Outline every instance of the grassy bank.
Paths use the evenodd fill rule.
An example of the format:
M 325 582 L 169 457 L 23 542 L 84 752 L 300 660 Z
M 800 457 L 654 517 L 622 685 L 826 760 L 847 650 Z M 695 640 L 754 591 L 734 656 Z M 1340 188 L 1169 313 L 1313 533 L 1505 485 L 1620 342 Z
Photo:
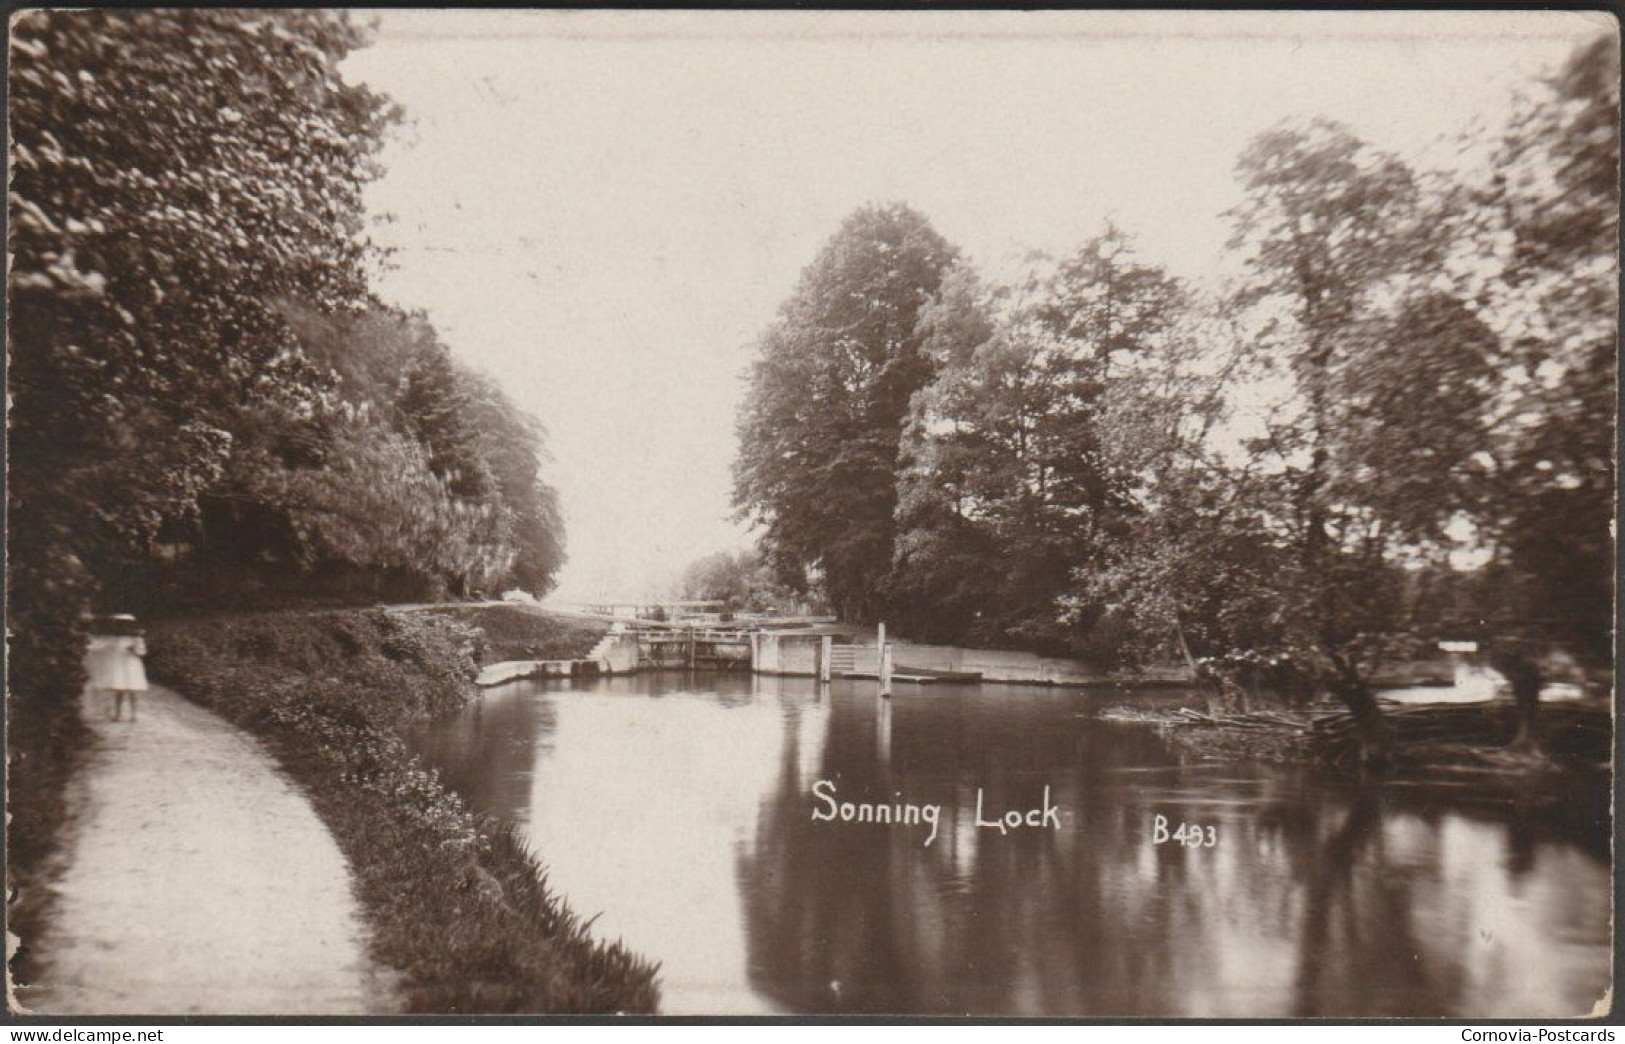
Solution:
M 472 654 L 480 665 L 516 660 L 581 659 L 608 631 L 607 624 L 558 616 L 537 608 L 506 605 L 473 605 L 414 611 L 413 615 L 432 617 L 473 628 L 480 633 Z
M 401 727 L 426 716 L 455 709 L 474 696 L 471 680 L 483 636 L 468 625 L 438 614 L 394 614 L 379 610 L 347 610 L 163 621 L 149 629 L 149 666 L 154 676 L 259 735 L 306 790 L 348 858 L 372 933 L 371 948 L 378 961 L 401 971 L 407 1011 L 443 1013 L 510 1012 L 555 1013 L 651 1012 L 659 999 L 653 966 L 618 946 L 595 943 L 561 898 L 548 892 L 539 863 L 505 827 L 479 818 L 422 766 L 401 737 Z

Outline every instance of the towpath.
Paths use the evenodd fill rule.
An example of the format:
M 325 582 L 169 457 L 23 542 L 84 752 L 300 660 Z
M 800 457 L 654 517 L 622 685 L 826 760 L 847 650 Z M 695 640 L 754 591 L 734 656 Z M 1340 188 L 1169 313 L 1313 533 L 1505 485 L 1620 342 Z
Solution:
M 140 701 L 138 723 L 109 721 L 100 695 L 86 694 L 86 716 L 95 735 L 94 747 L 75 787 L 51 913 L 39 944 L 44 983 L 18 991 L 17 1000 L 35 1012 L 131 1014 L 350 1014 L 392 1010 L 390 979 L 366 955 L 364 929 L 344 858 L 303 794 L 281 773 L 257 741 L 216 715 L 158 686 Z

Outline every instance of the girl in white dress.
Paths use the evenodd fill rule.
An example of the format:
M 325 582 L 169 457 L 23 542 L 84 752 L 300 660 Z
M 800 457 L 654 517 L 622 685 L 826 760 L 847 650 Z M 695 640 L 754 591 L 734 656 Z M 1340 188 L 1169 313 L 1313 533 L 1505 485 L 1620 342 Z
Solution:
M 90 638 L 88 660 L 91 686 L 97 690 L 110 691 L 113 697 L 111 716 L 114 721 L 120 720 L 125 699 L 129 700 L 131 722 L 135 723 L 137 695 L 147 689 L 143 658 L 147 652 L 142 632 L 134 617 L 127 614 L 119 614 L 98 622 Z

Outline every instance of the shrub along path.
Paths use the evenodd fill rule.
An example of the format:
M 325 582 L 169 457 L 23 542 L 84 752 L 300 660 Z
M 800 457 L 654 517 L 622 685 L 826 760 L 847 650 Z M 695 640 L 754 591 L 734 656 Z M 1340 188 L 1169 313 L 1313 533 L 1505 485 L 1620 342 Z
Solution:
M 378 970 L 367 955 L 364 929 L 342 853 L 302 793 L 278 770 L 258 742 L 220 717 L 158 686 L 141 698 L 138 723 L 110 722 L 100 696 L 86 694 L 86 715 L 96 741 L 75 787 L 49 924 L 39 942 L 43 984 L 21 990 L 17 1000 L 30 1011 L 66 1013 L 344 1013 L 384 1012 L 396 1007 L 388 973 Z

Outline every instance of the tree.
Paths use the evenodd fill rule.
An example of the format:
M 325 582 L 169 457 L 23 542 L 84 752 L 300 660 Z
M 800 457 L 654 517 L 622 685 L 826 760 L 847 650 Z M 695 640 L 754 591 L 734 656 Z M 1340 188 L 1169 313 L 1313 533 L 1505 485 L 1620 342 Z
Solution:
M 465 371 L 459 375 L 465 389 L 481 464 L 490 474 L 504 511 L 509 514 L 514 549 L 511 582 L 539 597 L 553 588 L 556 574 L 565 561 L 565 531 L 557 490 L 542 477 L 542 465 L 546 456 L 546 434 L 540 422 L 514 405 L 494 382 L 484 375 Z
M 77 620 L 96 581 L 114 576 L 130 560 L 149 553 L 168 519 L 195 517 L 202 492 L 222 474 L 233 450 L 232 423 L 240 405 L 287 388 L 286 374 L 305 372 L 275 303 L 295 298 L 327 313 L 352 307 L 364 297 L 366 251 L 360 194 L 392 110 L 378 97 L 343 80 L 338 64 L 363 38 L 347 16 L 323 11 L 32 11 L 13 25 L 11 79 L 10 473 L 12 656 L 17 692 L 35 697 L 76 692 Z
M 1259 453 L 1234 443 L 1238 422 L 1237 399 L 1246 398 L 1259 377 L 1256 354 L 1235 328 L 1233 317 L 1200 301 L 1185 304 L 1190 313 L 1173 336 L 1159 338 L 1136 354 L 1134 367 L 1106 385 L 1099 409 L 1102 454 L 1125 479 L 1127 507 L 1099 545 L 1094 561 L 1075 570 L 1061 601 L 1070 620 L 1089 623 L 1095 654 L 1126 668 L 1183 656 L 1198 661 L 1210 681 L 1224 683 L 1232 666 L 1249 671 L 1257 650 L 1281 650 L 1284 614 L 1277 587 L 1285 556 L 1269 521 L 1280 500 L 1280 486 L 1259 468 Z
M 1192 312 L 1189 295 L 1177 279 L 1135 257 L 1130 237 L 1109 225 L 1074 254 L 1037 270 L 1019 286 L 986 292 L 966 268 L 951 273 L 921 324 L 937 374 L 912 402 L 900 482 L 900 536 L 893 582 L 912 626 L 935 639 L 1016 645 L 1050 652 L 1097 653 L 1094 621 L 1081 600 L 1068 598 L 1075 576 L 1100 568 L 1105 547 L 1133 510 L 1134 467 L 1107 449 L 1115 387 L 1145 379 L 1149 359 L 1180 350 Z
M 955 264 L 918 320 L 923 346 L 936 372 L 931 382 L 914 395 L 901 444 L 896 515 L 899 531 L 887 588 L 900 632 L 925 641 L 965 641 L 990 606 L 998 578 L 997 546 L 979 516 L 989 487 L 1010 480 L 1008 442 L 976 422 L 985 418 L 984 401 L 997 379 L 991 371 L 1020 380 L 1020 374 L 998 366 L 1016 354 L 994 346 L 999 333 L 993 298 L 969 265 Z
M 740 447 L 734 468 L 734 502 L 741 515 L 762 527 L 762 550 L 783 579 L 802 590 L 817 576 L 835 610 L 846 620 L 871 621 L 880 613 L 894 546 L 895 474 L 902 423 L 910 398 L 931 375 L 917 329 L 918 314 L 937 289 L 956 252 L 918 213 L 901 204 L 865 207 L 849 217 L 808 268 L 772 326 L 760 337 L 738 426 Z
M 740 551 L 720 551 L 696 560 L 686 568 L 679 585 L 680 595 L 682 599 L 724 602 L 729 610 L 741 609 L 758 613 L 782 607 L 793 600 L 793 594 L 775 582 L 772 571 L 758 551 L 751 549 Z
M 1472 272 L 1489 272 L 1475 287 L 1506 334 L 1505 380 L 1495 399 L 1487 455 L 1492 468 L 1491 491 L 1475 518 L 1496 553 L 1493 567 L 1504 582 L 1485 614 L 1497 633 L 1492 652 L 1522 708 L 1520 739 L 1530 739 L 1542 684 L 1541 653 L 1554 647 L 1566 650 L 1599 674 L 1613 663 L 1613 533 L 1618 286 L 1619 40 L 1607 33 L 1578 48 L 1563 66 L 1521 101 L 1492 158 L 1494 177 L 1468 201 L 1477 205 Z
M 1290 587 L 1280 592 L 1291 625 L 1284 638 L 1315 679 L 1348 706 L 1361 727 L 1368 757 L 1384 757 L 1387 740 L 1370 682 L 1371 670 L 1403 637 L 1392 578 L 1395 559 L 1413 541 L 1434 531 L 1459 508 L 1448 491 L 1463 484 L 1447 480 L 1468 464 L 1475 437 L 1471 430 L 1445 439 L 1424 436 L 1427 427 L 1477 423 L 1475 417 L 1444 416 L 1434 407 L 1411 417 L 1398 368 L 1408 365 L 1404 347 L 1416 345 L 1453 306 L 1448 302 L 1408 298 L 1440 251 L 1427 223 L 1418 180 L 1399 159 L 1370 147 L 1339 124 L 1318 120 L 1280 126 L 1254 139 L 1237 164 L 1246 199 L 1235 212 L 1231 247 L 1241 252 L 1247 275 L 1237 303 L 1253 310 L 1260 346 L 1293 390 L 1271 419 L 1257 448 L 1267 453 L 1289 500 L 1269 512 L 1291 554 Z M 1415 498 L 1417 477 L 1444 484 Z M 1397 298 L 1404 302 L 1397 320 L 1385 305 Z M 1431 451 L 1444 444 L 1450 455 L 1437 460 Z
M 471 401 L 464 376 L 457 371 L 448 349 L 430 334 L 409 365 L 397 403 L 410 431 L 428 451 L 430 467 L 454 495 L 470 501 L 478 500 L 492 492 L 496 483 L 480 453 L 480 440 L 472 415 Z
M 544 438 L 539 423 L 516 408 L 489 378 L 457 366 L 424 318 L 376 305 L 357 315 L 328 317 L 300 310 L 290 312 L 299 347 L 325 375 L 317 394 L 295 411 L 274 396 L 240 411 L 234 430 L 234 451 L 225 475 L 202 497 L 201 553 L 191 557 L 215 581 L 228 576 L 238 585 L 286 584 L 290 574 L 311 590 L 339 580 L 331 595 L 420 598 L 447 592 L 487 595 L 514 581 L 545 592 L 563 556 L 563 537 L 555 493 L 539 477 Z

